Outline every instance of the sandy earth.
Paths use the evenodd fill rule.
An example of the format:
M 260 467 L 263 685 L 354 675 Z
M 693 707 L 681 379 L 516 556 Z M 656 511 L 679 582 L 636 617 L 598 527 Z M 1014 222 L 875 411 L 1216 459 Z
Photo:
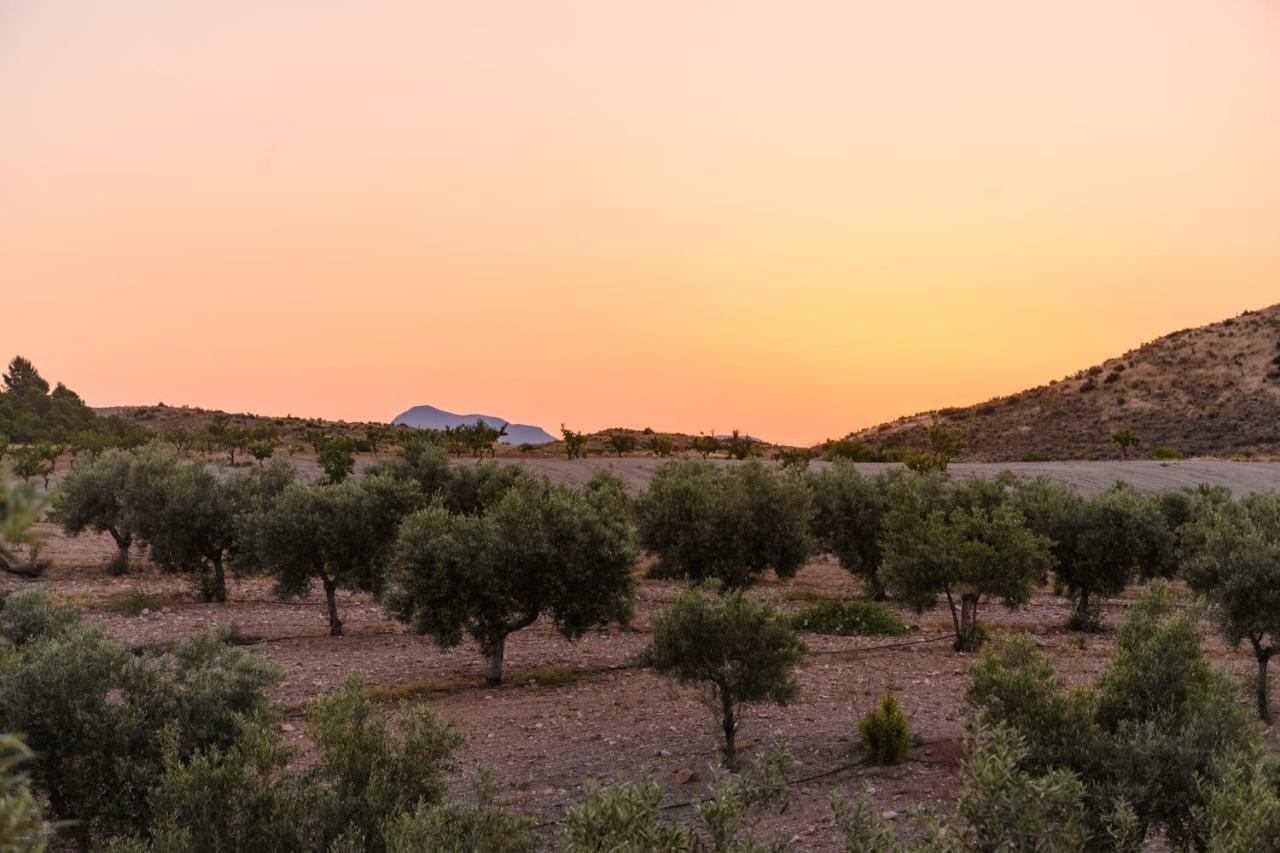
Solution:
M 131 645 L 151 645 L 232 624 L 252 644 L 246 647 L 283 667 L 284 679 L 273 693 L 290 707 L 285 736 L 305 751 L 301 714 L 308 700 L 358 670 L 374 685 L 418 687 L 416 698 L 456 724 L 466 736 L 455 790 L 465 797 L 467 768 L 480 763 L 494 768 L 511 808 L 537 817 L 550 844 L 566 804 L 580 797 L 585 780 L 655 779 L 667 787 L 669 804 L 704 796 L 716 745 L 712 718 L 693 691 L 677 688 L 628 662 L 645 643 L 648 620 L 679 591 L 673 582 L 642 580 L 635 621 L 628 627 L 593 632 L 577 642 L 564 641 L 542 622 L 508 640 L 506 684 L 497 690 L 482 687 L 483 664 L 473 644 L 442 652 L 431 641 L 408 634 L 364 595 L 339 596 L 348 637 L 328 638 L 321 596 L 278 602 L 260 577 L 236 580 L 227 605 L 200 604 L 184 578 L 161 574 L 145 566 L 126 578 L 108 578 L 101 568 L 113 550 L 109 540 L 91 535 L 69 540 L 42 524 L 53 566 L 41 581 L 58 599 L 79 605 L 93 625 Z M 922 803 L 945 807 L 953 793 L 967 714 L 963 698 L 971 657 L 952 652 L 948 640 L 932 641 L 950 627 L 945 609 L 917 615 L 891 604 L 914 633 L 896 638 L 846 638 L 805 635 L 812 652 L 798 671 L 802 695 L 792 707 L 750 709 L 742 729 L 748 756 L 769 745 L 785 742 L 799 762 L 791 771 L 796 783 L 787 813 L 765 817 L 761 829 L 799 842 L 802 849 L 833 851 L 841 846 L 827 806 L 831 790 L 855 794 L 869 786 L 878 810 L 899 812 Z M 981 616 L 994 630 L 1034 631 L 1038 644 L 1054 656 L 1060 675 L 1072 684 L 1087 683 L 1101 672 L 1115 646 L 1111 631 L 1133 596 L 1114 601 L 1107 608 L 1108 631 L 1086 640 L 1061 628 L 1070 606 L 1045 590 L 1019 612 L 988 604 Z M 921 743 L 903 765 L 886 769 L 859 764 L 856 720 L 888 690 L 895 690 Z M 852 599 L 863 594 L 857 582 L 832 563 L 818 560 L 789 582 L 767 581 L 756 591 L 793 610 L 814 593 Z M 1209 653 L 1241 679 L 1240 702 L 1248 706 L 1252 657 L 1213 641 Z M 576 682 L 540 687 L 527 676 L 540 666 L 579 671 Z M 114 612 L 122 594 L 147 593 L 151 612 L 134 617 Z M 596 460 L 584 464 L 546 463 L 545 471 L 580 477 Z M 613 463 L 634 478 L 654 467 L 644 459 Z M 1262 482 L 1256 472 L 1220 469 L 1237 484 Z M 1076 469 L 1080 484 L 1105 483 L 1112 474 Z M 1132 473 L 1159 476 L 1164 469 L 1131 462 Z M 694 780 L 680 785 L 674 778 L 682 768 L 696 771 Z M 24 582 L 4 577 L 0 584 L 13 589 Z M 1076 466 L 1034 466 L 1069 473 Z M 688 808 L 667 813 L 688 818 Z

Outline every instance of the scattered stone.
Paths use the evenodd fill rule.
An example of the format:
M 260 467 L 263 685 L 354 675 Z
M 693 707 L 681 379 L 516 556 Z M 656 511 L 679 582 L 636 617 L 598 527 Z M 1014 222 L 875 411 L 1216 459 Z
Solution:
M 684 785 L 696 780 L 697 776 L 695 772 L 690 768 L 685 767 L 680 769 L 675 772 L 674 777 L 675 781 L 679 784 Z

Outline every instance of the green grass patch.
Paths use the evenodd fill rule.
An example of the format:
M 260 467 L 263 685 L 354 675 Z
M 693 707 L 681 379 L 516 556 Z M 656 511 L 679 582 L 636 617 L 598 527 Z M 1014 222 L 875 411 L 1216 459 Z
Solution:
M 908 633 L 909 628 L 882 605 L 869 601 L 854 601 L 846 603 L 831 598 L 816 603 L 792 616 L 792 626 L 798 630 L 828 635 L 849 636 L 868 636 L 885 635 L 894 636 Z
M 159 599 L 140 590 L 131 590 L 113 595 L 106 601 L 104 609 L 110 612 L 133 617 L 141 616 L 144 610 L 157 611 L 161 603 Z

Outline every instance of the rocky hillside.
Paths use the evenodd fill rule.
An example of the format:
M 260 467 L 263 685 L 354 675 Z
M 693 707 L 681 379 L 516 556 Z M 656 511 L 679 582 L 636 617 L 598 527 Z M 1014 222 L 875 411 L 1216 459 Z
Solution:
M 1188 456 L 1280 456 L 1280 304 L 1202 327 L 1178 331 L 1050 384 L 969 407 L 937 410 L 898 419 L 850 435 L 877 448 L 926 448 L 928 427 L 943 424 L 962 434 L 966 447 L 960 458 L 975 461 L 1111 458 L 1121 455 L 1110 434 L 1127 427 L 1141 439 L 1136 456 L 1167 455 L 1169 450 Z

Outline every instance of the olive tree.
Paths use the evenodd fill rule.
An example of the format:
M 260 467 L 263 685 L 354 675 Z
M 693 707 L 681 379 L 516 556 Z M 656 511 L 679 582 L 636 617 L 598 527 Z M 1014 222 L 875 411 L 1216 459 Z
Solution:
M 226 602 L 225 568 L 236 555 L 240 542 L 239 515 L 261 508 L 293 481 L 293 468 L 281 460 L 221 480 L 203 461 L 181 461 L 171 449 L 155 447 L 145 449 L 134 465 L 125 488 L 125 502 L 134 531 L 146 545 L 155 563 L 167 571 L 194 573 L 202 596 L 206 601 Z
M 587 436 L 582 432 L 578 431 L 574 431 L 561 424 L 561 431 L 566 455 L 568 459 L 583 458 L 586 452 Z
M 777 615 L 771 604 L 745 597 L 740 591 L 731 592 L 714 601 L 697 590 L 688 590 L 652 623 L 652 642 L 642 656 L 643 662 L 683 685 L 695 685 L 704 689 L 706 702 L 719 719 L 726 768 L 735 773 L 738 768 L 736 737 L 745 705 L 771 703 L 786 706 L 798 695 L 798 686 L 791 673 L 807 649 L 788 622 Z
M 728 588 L 744 588 L 755 576 L 772 568 L 780 577 L 791 577 L 806 563 L 814 547 L 809 528 L 813 512 L 813 499 L 804 481 L 795 474 L 771 471 L 755 460 L 740 466 L 726 467 L 700 461 L 676 461 L 662 466 L 636 505 L 640 543 L 657 557 L 655 572 L 667 577 L 683 577 L 696 581 L 714 578 Z
M 542 615 L 548 616 L 559 633 L 572 640 L 594 626 L 629 618 L 635 556 L 624 485 L 606 472 L 598 472 L 582 492 L 531 475 L 520 477 L 495 501 L 473 516 L 450 512 L 440 501 L 407 517 L 400 530 L 384 601 L 389 612 L 419 633 L 431 635 L 443 648 L 457 646 L 466 634 L 473 638 L 488 661 L 487 683 L 495 685 L 501 682 L 505 645 L 509 635 L 533 624 Z
M 1029 530 L 1022 515 L 1010 505 L 1001 505 L 991 509 L 978 507 L 935 510 L 906 524 L 887 524 L 884 574 L 887 587 L 918 611 L 936 606 L 939 594 L 945 598 L 952 616 L 957 650 L 970 652 L 982 644 L 978 624 L 978 610 L 983 598 L 998 597 L 1010 610 L 1026 603 L 1040 578 L 1052 565 L 1049 540 Z
M 1235 647 L 1247 639 L 1254 653 L 1257 665 L 1256 694 L 1258 714 L 1264 722 L 1271 723 L 1268 696 L 1268 662 L 1277 650 L 1277 639 L 1280 635 L 1280 494 L 1251 495 L 1237 503 L 1223 505 L 1209 518 L 1202 521 L 1197 543 L 1183 566 L 1189 586 L 1206 597 L 1219 621 L 1224 638 Z
M 884 480 L 862 476 L 851 462 L 839 460 L 825 470 L 810 476 L 809 481 L 814 497 L 813 532 L 821 547 L 834 556 L 845 570 L 864 579 L 873 599 L 884 600 L 887 596 L 879 574 L 882 558 L 881 538 L 885 505 Z
M 626 454 L 635 450 L 638 445 L 638 439 L 635 434 L 619 430 L 613 430 L 608 433 L 606 437 L 606 445 L 620 458 Z
M 377 594 L 382 588 L 386 568 L 401 519 L 421 504 L 421 490 L 414 480 L 399 480 L 386 476 L 365 477 L 358 481 L 329 486 L 296 484 L 287 488 L 268 505 L 241 517 L 244 545 L 239 560 L 245 566 L 262 566 L 275 577 L 277 594 L 284 596 L 305 595 L 314 580 L 319 580 L 324 590 L 331 636 L 342 636 L 343 630 L 337 607 L 336 592 L 339 587 Z
M 125 488 L 130 476 L 134 455 L 120 449 L 109 449 L 97 456 L 77 460 L 63 480 L 53 502 L 53 518 L 59 522 L 68 535 L 77 536 L 86 531 L 109 534 L 118 549 L 110 565 L 112 574 L 124 574 L 128 571 L 130 550 L 134 537 L 132 521 L 124 501 Z

